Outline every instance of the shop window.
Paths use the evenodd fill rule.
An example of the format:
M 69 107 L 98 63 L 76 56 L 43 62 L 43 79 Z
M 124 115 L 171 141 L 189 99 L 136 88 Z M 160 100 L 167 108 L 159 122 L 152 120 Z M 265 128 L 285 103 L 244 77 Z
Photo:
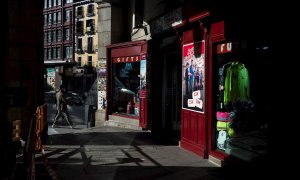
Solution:
M 266 119 L 262 118 L 263 106 L 269 102 L 259 101 L 258 94 L 267 99 L 268 92 L 262 93 L 268 86 L 263 84 L 267 84 L 268 80 L 266 78 L 264 82 L 265 72 L 269 65 L 263 65 L 266 59 L 261 59 L 259 54 L 254 53 L 256 48 L 248 45 L 247 41 L 239 41 L 235 42 L 224 42 L 218 43 L 213 46 L 214 56 L 213 60 L 214 64 L 213 67 L 214 71 L 213 82 L 214 89 L 213 93 L 215 94 L 214 99 L 215 104 L 213 108 L 215 109 L 213 121 L 214 142 L 216 150 L 224 152 L 226 154 L 240 158 L 244 160 L 250 160 L 266 154 L 267 152 L 267 148 Z M 257 83 L 260 85 L 260 90 L 255 90 L 259 87 Z M 254 81 L 250 79 L 252 79 L 257 79 Z
M 137 62 L 118 62 L 113 64 L 113 113 L 125 114 L 133 116 L 138 116 L 138 112 L 134 110 L 138 107 L 139 102 L 140 82 L 140 63 L 139 61 Z

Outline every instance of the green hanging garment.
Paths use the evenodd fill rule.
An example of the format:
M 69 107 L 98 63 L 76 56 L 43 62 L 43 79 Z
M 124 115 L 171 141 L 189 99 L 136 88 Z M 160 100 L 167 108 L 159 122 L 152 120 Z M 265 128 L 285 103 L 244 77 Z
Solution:
M 226 69 L 226 73 L 224 89 L 224 104 L 226 105 L 230 102 L 234 102 L 238 100 L 242 101 L 246 101 L 250 100 L 249 81 L 248 75 L 248 71 L 244 64 L 239 62 L 232 62 L 230 66 Z

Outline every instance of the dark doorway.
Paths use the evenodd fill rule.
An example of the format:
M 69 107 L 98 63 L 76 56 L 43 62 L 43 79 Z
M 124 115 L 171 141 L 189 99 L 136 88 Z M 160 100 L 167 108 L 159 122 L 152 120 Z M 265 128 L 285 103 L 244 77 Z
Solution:
M 166 131 L 166 132 L 172 140 L 178 141 L 180 140 L 181 120 L 181 95 L 182 97 L 181 88 L 182 83 L 181 74 L 181 56 L 180 52 L 171 52 L 164 55 L 163 69 L 162 97 L 162 126 Z

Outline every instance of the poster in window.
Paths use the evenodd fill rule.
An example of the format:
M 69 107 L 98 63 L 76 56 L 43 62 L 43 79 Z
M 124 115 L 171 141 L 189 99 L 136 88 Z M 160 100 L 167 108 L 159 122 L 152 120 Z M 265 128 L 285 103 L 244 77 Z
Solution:
M 146 60 L 141 60 L 140 65 L 140 89 L 142 90 L 146 90 Z
M 182 108 L 204 113 L 204 93 L 205 83 L 204 79 L 205 71 L 205 41 L 200 41 L 202 42 L 197 42 L 183 45 L 182 66 Z

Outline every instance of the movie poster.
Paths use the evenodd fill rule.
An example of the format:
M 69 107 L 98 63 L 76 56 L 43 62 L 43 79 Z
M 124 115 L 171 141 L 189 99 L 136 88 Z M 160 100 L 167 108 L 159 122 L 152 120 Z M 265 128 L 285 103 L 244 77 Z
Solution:
M 200 41 L 202 42 L 197 42 L 183 45 L 182 74 L 183 72 L 182 81 L 182 107 L 186 109 L 193 110 L 199 112 L 204 112 L 204 99 L 205 77 L 205 41 Z

